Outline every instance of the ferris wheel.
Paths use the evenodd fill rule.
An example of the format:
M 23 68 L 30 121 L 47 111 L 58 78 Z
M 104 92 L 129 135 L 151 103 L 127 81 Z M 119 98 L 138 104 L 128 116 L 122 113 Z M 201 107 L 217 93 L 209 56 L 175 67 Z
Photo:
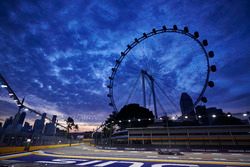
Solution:
M 175 25 L 169 29 L 165 26 L 159 29 L 152 29 L 152 31 L 148 33 L 144 33 L 141 37 L 133 39 L 135 40 L 127 45 L 126 49 L 122 52 L 116 61 L 109 78 L 108 91 L 109 105 L 113 108 L 115 112 L 119 111 L 124 105 L 131 103 L 136 103 L 153 110 L 156 118 L 158 117 L 159 112 L 167 114 L 179 112 L 179 101 L 180 97 L 183 92 L 187 93 L 193 100 L 194 107 L 200 103 L 205 103 L 208 101 L 204 94 L 208 86 L 209 87 L 214 87 L 214 82 L 210 78 L 211 72 L 216 72 L 216 65 L 211 65 L 211 61 L 214 56 L 214 51 L 207 51 L 208 44 L 208 40 L 199 40 L 199 32 L 190 33 L 188 27 L 180 29 Z

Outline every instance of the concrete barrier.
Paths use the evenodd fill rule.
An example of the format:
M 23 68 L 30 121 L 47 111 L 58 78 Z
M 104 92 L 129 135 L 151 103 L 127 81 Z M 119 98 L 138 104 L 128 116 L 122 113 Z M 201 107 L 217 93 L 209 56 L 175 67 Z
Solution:
M 25 152 L 25 147 L 23 146 L 18 147 L 10 146 L 8 147 L 0 147 L 0 154 L 7 154 L 14 153 Z M 56 148 L 63 147 L 67 147 L 71 144 L 58 144 L 59 145 L 49 145 L 35 146 L 31 146 L 29 147 L 29 151 L 32 151 L 45 149 Z M 71 146 L 76 146 L 82 144 L 80 143 L 75 143 L 77 144 L 72 144 L 71 145 Z

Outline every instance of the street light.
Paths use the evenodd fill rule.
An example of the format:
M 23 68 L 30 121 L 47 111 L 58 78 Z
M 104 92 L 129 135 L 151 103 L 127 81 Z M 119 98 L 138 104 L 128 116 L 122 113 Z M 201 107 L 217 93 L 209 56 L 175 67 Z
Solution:
M 198 115 L 198 118 L 202 118 L 202 116 L 200 115 Z
M 142 119 L 138 119 L 138 122 L 142 121 L 140 120 Z
M 26 112 L 30 110 L 27 108 L 25 108 L 24 111 L 26 111 Z
M 9 86 L 2 84 L 1 87 L 3 88 L 7 88 Z
M 248 115 L 245 113 L 242 115 L 245 117 Z
M 128 122 L 131 122 L 131 120 L 128 120 Z
M 227 117 L 231 117 L 231 114 L 227 114 Z
M 216 115 L 214 114 L 211 116 L 214 118 L 216 118 Z
M 188 116 L 183 117 L 186 119 L 188 119 Z

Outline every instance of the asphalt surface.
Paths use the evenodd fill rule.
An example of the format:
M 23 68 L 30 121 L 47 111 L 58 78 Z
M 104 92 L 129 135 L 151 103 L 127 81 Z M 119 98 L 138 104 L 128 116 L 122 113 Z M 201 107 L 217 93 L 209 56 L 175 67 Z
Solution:
M 92 146 L 82 145 L 78 146 L 70 147 L 48 149 L 20 154 L 16 154 L 5 156 L 0 156 L 0 166 L 29 166 L 91 166 L 124 167 L 145 167 L 149 166 L 156 167 L 174 166 L 179 167 L 185 166 L 196 167 L 210 167 L 214 166 L 217 167 L 250 166 L 250 154 L 242 153 L 213 153 L 191 152 L 184 152 L 183 155 L 160 155 L 154 151 L 136 151 L 114 150 L 104 150 L 98 149 Z

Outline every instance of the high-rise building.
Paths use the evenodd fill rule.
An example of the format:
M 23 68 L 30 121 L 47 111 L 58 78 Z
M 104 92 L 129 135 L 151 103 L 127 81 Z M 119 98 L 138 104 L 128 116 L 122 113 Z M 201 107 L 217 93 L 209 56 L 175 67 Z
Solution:
M 56 124 L 56 117 L 58 116 L 54 115 L 53 114 L 52 121 L 52 122 L 46 124 L 44 132 L 45 135 L 52 136 L 56 134 L 56 127 L 55 122 Z
M 55 115 L 53 115 L 52 119 L 52 123 L 55 124 L 56 122 L 56 120 L 57 116 Z
M 19 124 L 23 125 L 26 115 L 26 112 L 22 112 L 19 118 L 18 123 Z
M 9 117 L 11 118 L 7 118 L 4 123 L 3 128 L 4 129 L 5 129 L 12 124 L 13 120 L 13 117 Z
M 182 116 L 189 116 L 194 117 L 195 115 L 194 108 L 194 104 L 192 98 L 185 92 L 184 91 L 181 95 L 180 102 L 180 106 L 182 114 Z
M 33 129 L 34 133 L 38 134 L 42 134 L 43 132 L 44 126 L 46 115 L 46 113 L 43 113 L 41 119 L 36 119 L 34 123 Z
M 23 127 L 22 130 L 24 132 L 31 132 L 32 130 L 32 126 L 27 122 L 25 122 Z

